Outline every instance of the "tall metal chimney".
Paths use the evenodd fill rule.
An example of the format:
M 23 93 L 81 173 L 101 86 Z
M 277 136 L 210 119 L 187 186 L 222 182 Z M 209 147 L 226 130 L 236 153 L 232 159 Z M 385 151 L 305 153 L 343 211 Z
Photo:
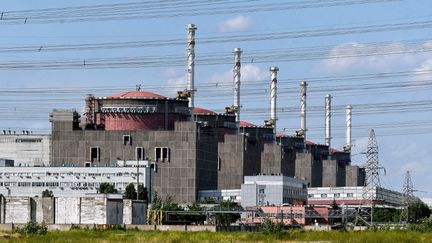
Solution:
M 300 85 L 301 87 L 301 102 L 300 100 L 301 112 L 300 116 L 301 118 L 301 130 L 303 134 L 304 139 L 306 142 L 306 134 L 307 130 L 306 123 L 306 104 L 307 86 L 308 86 L 306 81 L 302 81 Z
M 276 136 L 277 129 L 276 125 L 277 121 L 276 108 L 277 110 L 277 73 L 279 70 L 279 68 L 277 67 L 270 67 L 271 81 L 271 89 L 270 110 L 271 120 L 273 123 L 274 136 L 275 134 Z
M 329 94 L 328 93 L 325 97 L 325 143 L 329 148 L 330 151 L 331 143 L 331 103 L 332 96 Z
M 233 52 L 234 54 L 234 63 L 233 72 L 234 92 L 234 100 L 233 105 L 235 110 L 236 120 L 237 133 L 241 132 L 240 131 L 240 105 L 241 107 L 240 100 L 240 95 L 241 75 L 241 54 L 242 52 L 240 48 L 234 48 Z
M 353 106 L 349 105 L 347 106 L 346 107 L 346 142 L 345 149 L 346 151 L 350 151 L 352 146 L 352 107 Z
M 194 94 L 195 90 L 194 85 L 194 75 L 195 49 L 194 51 L 195 43 L 195 32 L 198 28 L 193 24 L 188 24 L 187 29 L 188 33 L 187 42 L 187 83 L 187 88 L 190 93 L 190 95 L 188 99 L 189 101 L 189 106 L 191 113 L 193 112 L 194 104 Z

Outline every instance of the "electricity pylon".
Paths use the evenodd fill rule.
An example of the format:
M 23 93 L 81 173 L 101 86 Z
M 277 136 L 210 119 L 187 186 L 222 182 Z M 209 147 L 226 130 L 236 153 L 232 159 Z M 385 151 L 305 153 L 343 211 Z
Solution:
M 409 221 L 409 207 L 412 202 L 414 199 L 414 194 L 413 196 L 414 189 L 411 177 L 409 171 L 407 171 L 405 177 L 403 189 L 403 208 L 401 214 L 400 221 L 401 223 L 404 222 L 408 223 Z
M 369 139 L 367 149 L 365 153 L 366 154 L 365 175 L 365 184 L 363 190 L 361 205 L 359 207 L 358 215 L 360 219 L 367 224 L 373 225 L 373 216 L 374 206 L 377 201 L 381 200 L 380 195 L 378 191 L 381 186 L 380 181 L 380 170 L 384 170 L 385 173 L 384 168 L 379 165 L 378 146 L 374 130 L 372 128 L 369 135 Z

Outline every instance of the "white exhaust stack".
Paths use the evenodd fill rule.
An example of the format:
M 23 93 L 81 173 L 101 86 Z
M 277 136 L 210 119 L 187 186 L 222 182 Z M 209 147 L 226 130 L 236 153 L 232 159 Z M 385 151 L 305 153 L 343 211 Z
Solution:
M 325 146 L 326 144 L 329 148 L 330 151 L 331 143 L 331 102 L 332 96 L 329 94 L 328 93 L 325 97 Z
M 273 132 L 276 137 L 277 128 L 276 126 L 277 120 L 276 110 L 277 108 L 277 73 L 279 70 L 279 68 L 277 67 L 270 67 L 271 81 L 271 91 L 270 110 L 271 120 L 273 123 Z
M 352 146 L 352 106 L 350 105 L 349 104 L 346 108 L 346 142 L 345 149 L 346 151 L 350 151 Z
M 189 106 L 191 113 L 193 113 L 194 103 L 194 94 L 195 90 L 194 85 L 194 73 L 195 51 L 194 49 L 195 45 L 195 32 L 198 28 L 193 24 L 189 24 L 187 27 L 188 34 L 187 45 L 187 89 L 190 93 L 190 95 L 188 99 L 189 101 Z
M 233 71 L 234 91 L 234 101 L 233 105 L 235 110 L 236 120 L 237 133 L 241 132 L 240 131 L 240 95 L 241 75 L 241 54 L 242 52 L 240 48 L 234 48 L 233 52 L 234 54 L 234 64 Z
M 301 87 L 301 100 L 300 104 L 301 108 L 301 115 L 300 113 L 301 121 L 301 130 L 303 134 L 304 140 L 305 142 L 306 140 L 306 134 L 307 130 L 306 125 L 306 103 L 307 87 L 307 83 L 306 81 L 302 81 L 300 85 Z

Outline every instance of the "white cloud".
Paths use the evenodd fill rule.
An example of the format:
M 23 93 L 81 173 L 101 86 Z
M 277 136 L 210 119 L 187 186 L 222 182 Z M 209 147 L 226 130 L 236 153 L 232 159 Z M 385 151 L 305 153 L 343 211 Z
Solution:
M 252 22 L 250 17 L 248 16 L 244 16 L 240 15 L 233 18 L 229 19 L 228 19 L 219 24 L 219 30 L 222 32 L 241 31 L 245 31 L 250 29 L 252 25 Z
M 432 71 L 431 73 L 432 67 L 432 58 L 431 58 L 423 61 L 419 66 L 419 67 L 414 70 L 415 72 L 415 78 L 416 83 L 420 82 L 420 83 L 425 80 L 428 81 L 432 79 Z
M 167 68 L 162 75 L 162 76 L 166 78 L 168 86 L 171 87 L 168 89 L 178 91 L 183 90 L 187 88 L 187 75 L 185 71 L 179 69 L 173 68 Z
M 330 73 L 349 73 L 361 71 L 384 72 L 388 72 L 396 70 L 411 70 L 417 68 L 422 63 L 429 58 L 431 58 L 431 54 L 427 52 L 423 53 L 416 53 L 412 51 L 419 50 L 419 46 L 415 47 L 398 42 L 391 43 L 383 46 L 369 45 L 355 42 L 338 45 L 331 49 L 327 55 L 328 59 L 326 59 L 320 63 L 318 69 Z M 420 48 L 432 48 L 432 42 L 424 42 Z M 389 55 L 388 53 L 398 53 L 401 52 L 400 54 L 393 54 Z M 432 65 L 432 61 L 431 63 L 425 63 L 425 65 Z
M 253 81 L 262 80 L 266 78 L 269 78 L 269 74 L 268 72 L 263 70 L 259 67 L 255 65 L 251 64 L 246 64 L 241 66 L 241 82 L 244 83 L 249 81 Z M 220 73 L 215 73 L 209 77 L 211 78 L 205 82 L 213 83 L 222 84 L 232 83 L 233 77 L 232 69 L 224 72 Z

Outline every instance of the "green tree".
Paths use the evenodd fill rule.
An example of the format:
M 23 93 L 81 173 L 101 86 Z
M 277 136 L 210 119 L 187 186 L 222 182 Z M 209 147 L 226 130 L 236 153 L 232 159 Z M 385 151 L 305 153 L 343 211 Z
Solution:
M 51 197 L 52 198 L 54 196 L 52 191 L 47 189 L 42 192 L 42 197 L 45 197 L 43 198 L 47 197 Z
M 139 196 L 139 200 L 149 201 L 148 200 L 148 192 L 147 188 L 142 185 L 139 185 L 138 188 Z
M 374 208 L 373 221 L 376 222 L 381 222 L 385 223 L 392 222 L 398 222 L 400 217 L 400 210 L 399 210 L 392 208 Z
M 240 218 L 240 214 L 238 213 L 220 213 L 216 214 L 216 220 L 218 225 L 228 226 L 232 223 L 236 222 Z M 215 210 L 222 211 L 235 211 L 242 210 L 242 208 L 235 202 L 229 200 L 227 201 L 222 201 L 219 206 L 215 207 Z
M 187 210 L 191 213 L 185 217 L 185 221 L 186 220 L 195 224 L 203 224 L 206 219 L 206 215 L 201 214 L 198 212 L 202 212 L 202 209 L 196 201 L 195 200 L 192 204 L 187 206 Z
M 113 184 L 104 182 L 99 185 L 98 192 L 101 193 L 117 193 L 117 188 L 116 190 Z
M 161 199 L 156 191 L 154 191 L 152 196 L 151 207 L 153 210 L 156 209 L 161 209 L 162 207 L 162 199 Z
M 427 218 L 431 215 L 431 211 L 427 205 L 422 201 L 420 200 L 416 200 L 409 205 L 409 221 L 412 222 L 419 222 L 419 220 L 423 218 Z
M 136 191 L 133 183 L 129 183 L 125 189 L 124 197 L 127 199 L 136 199 Z

